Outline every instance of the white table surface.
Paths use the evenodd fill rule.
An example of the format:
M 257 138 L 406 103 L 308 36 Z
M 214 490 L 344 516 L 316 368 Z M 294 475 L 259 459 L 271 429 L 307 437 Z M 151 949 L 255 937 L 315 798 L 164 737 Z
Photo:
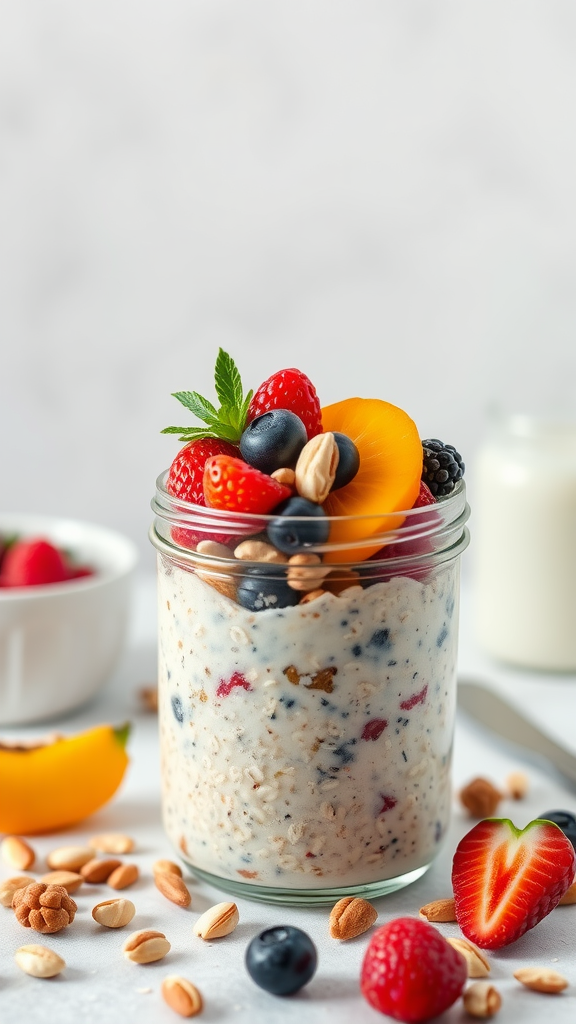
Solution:
M 21 928 L 10 910 L 0 908 L 0 1021 L 4 1024 L 56 1021 L 60 1024 L 149 1024 L 161 1024 L 179 1019 L 162 1000 L 159 987 L 166 974 L 180 973 L 195 983 L 205 998 L 201 1021 L 246 1024 L 296 1021 L 367 1024 L 383 1019 L 359 994 L 359 969 L 370 933 L 343 944 L 328 937 L 328 908 L 281 908 L 239 899 L 240 924 L 232 935 L 208 944 L 193 935 L 192 927 L 199 914 L 215 903 L 232 898 L 191 878 L 192 906 L 184 911 L 163 898 L 152 883 L 151 864 L 159 857 L 176 857 L 161 827 L 157 727 L 155 715 L 143 712 L 138 697 L 139 687 L 156 683 L 155 580 L 143 575 L 135 582 L 133 618 L 128 648 L 119 670 L 99 698 L 76 714 L 46 726 L 2 730 L 4 736 L 36 736 L 53 728 L 72 733 L 98 723 L 132 721 L 133 729 L 129 745 L 131 763 L 120 791 L 106 807 L 74 830 L 31 840 L 38 857 L 37 875 L 46 870 L 44 856 L 57 845 L 82 843 L 92 833 L 115 830 L 131 834 L 138 844 L 132 858 L 140 865 L 141 879 L 123 894 L 134 900 L 137 912 L 129 927 L 119 931 L 100 928 L 91 918 L 91 907 L 114 894 L 107 886 L 84 886 L 75 896 L 79 909 L 74 925 L 57 935 L 44 937 Z M 490 955 L 491 977 L 504 1002 L 497 1020 L 504 1022 L 572 1021 L 576 1019 L 576 906 L 559 908 L 515 944 Z M 576 677 L 526 673 L 497 665 L 478 651 L 473 630 L 473 606 L 469 583 L 462 586 L 460 673 L 483 678 L 505 693 L 576 753 Z M 546 809 L 576 809 L 576 792 L 542 766 L 520 758 L 458 717 L 456 729 L 453 778 L 455 792 L 472 777 L 483 774 L 501 786 L 510 770 L 526 770 L 531 790 L 522 802 L 503 801 L 498 813 L 521 827 Z M 290 923 L 307 930 L 317 946 L 320 961 L 314 978 L 299 994 L 288 998 L 274 997 L 256 987 L 244 969 L 244 951 L 251 938 L 266 926 Z M 402 914 L 416 915 L 423 903 L 450 895 L 451 859 L 458 840 L 474 824 L 462 811 L 455 796 L 453 819 L 443 851 L 430 871 L 412 886 L 376 901 L 380 924 Z M 64 956 L 68 967 L 58 979 L 40 980 L 24 975 L 14 963 L 14 952 L 22 943 L 45 942 Z M 163 930 L 173 947 L 167 957 L 154 965 L 136 965 L 125 960 L 120 949 L 128 932 L 145 926 Z M 526 990 L 511 975 L 518 966 L 548 966 L 564 974 L 571 986 L 560 995 L 546 996 Z M 446 1023 L 466 1020 L 460 1001 L 440 1019 Z M 460 934 L 455 923 L 437 926 L 447 936 Z M 17 873 L 2 863 L 0 878 Z

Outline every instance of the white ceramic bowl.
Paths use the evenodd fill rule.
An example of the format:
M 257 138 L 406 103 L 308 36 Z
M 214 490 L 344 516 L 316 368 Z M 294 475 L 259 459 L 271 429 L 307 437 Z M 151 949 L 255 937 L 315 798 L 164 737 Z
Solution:
M 16 534 L 30 538 L 42 536 L 70 553 L 75 562 L 88 565 L 95 570 L 94 575 L 67 582 L 43 586 L 0 589 L 0 726 L 40 722 L 73 710 L 88 701 L 108 680 L 120 657 L 126 640 L 130 606 L 131 579 L 138 559 L 137 549 L 129 539 L 101 526 L 85 522 L 65 519 L 2 513 L 0 517 L 0 535 Z

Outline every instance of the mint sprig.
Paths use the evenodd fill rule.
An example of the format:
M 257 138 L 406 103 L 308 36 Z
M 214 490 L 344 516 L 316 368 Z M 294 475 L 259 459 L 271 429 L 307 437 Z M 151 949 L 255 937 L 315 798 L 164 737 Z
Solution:
M 186 427 L 171 426 L 163 429 L 161 433 L 179 435 L 179 440 L 186 443 L 203 438 L 218 438 L 237 444 L 245 428 L 250 402 L 253 395 L 252 389 L 244 396 L 240 374 L 231 356 L 220 347 L 215 366 L 215 390 L 221 405 L 218 409 L 208 400 L 196 392 L 185 391 L 173 393 L 174 397 L 198 419 L 206 425 Z

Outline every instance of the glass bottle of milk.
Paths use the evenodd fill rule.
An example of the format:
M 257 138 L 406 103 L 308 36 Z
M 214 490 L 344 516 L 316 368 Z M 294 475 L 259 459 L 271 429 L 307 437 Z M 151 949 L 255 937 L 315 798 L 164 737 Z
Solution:
M 487 653 L 504 662 L 545 671 L 576 671 L 576 419 L 494 414 L 488 433 L 478 454 L 475 505 L 475 619 L 478 641 Z

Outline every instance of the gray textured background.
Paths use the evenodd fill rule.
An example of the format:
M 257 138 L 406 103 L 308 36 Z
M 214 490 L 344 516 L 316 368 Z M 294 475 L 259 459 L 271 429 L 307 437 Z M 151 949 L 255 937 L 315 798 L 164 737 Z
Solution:
M 576 6 L 569 0 L 290 0 L 80 0 L 0 0 L 0 418 L 2 463 L 0 505 L 5 510 L 66 514 L 109 524 L 131 535 L 141 546 L 144 565 L 153 564 L 147 535 L 154 479 L 176 453 L 178 441 L 159 435 L 160 428 L 183 419 L 171 391 L 195 388 L 212 397 L 212 368 L 219 344 L 235 355 L 247 386 L 256 386 L 275 369 L 296 364 L 315 380 L 324 404 L 355 394 L 381 397 L 406 407 L 425 436 L 436 435 L 458 446 L 468 461 L 472 501 L 474 459 L 490 403 L 503 398 L 512 407 L 573 402 L 576 365 L 576 154 L 574 122 L 576 91 Z

